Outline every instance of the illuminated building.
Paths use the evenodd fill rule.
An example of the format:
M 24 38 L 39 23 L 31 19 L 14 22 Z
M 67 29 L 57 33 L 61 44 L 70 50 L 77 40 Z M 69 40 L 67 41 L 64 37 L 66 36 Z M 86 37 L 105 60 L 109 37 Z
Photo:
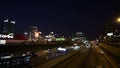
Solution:
M 0 44 L 6 44 L 9 40 L 13 41 L 14 37 L 14 33 L 15 25 L 15 21 L 14 21 L 10 19 L 7 19 L 3 20 L 3 21 L 1 25 L 0 36 Z
M 38 31 L 38 27 L 36 26 L 32 26 L 31 28 L 30 26 L 29 38 L 30 41 L 35 41 L 40 40 L 38 39 L 42 36 L 40 36 L 41 32 Z
M 14 21 L 10 19 L 7 19 L 3 21 L 1 26 L 0 39 L 13 39 L 14 37 L 14 31 L 15 25 L 15 21 Z
M 86 36 L 85 38 L 84 33 L 80 32 L 77 32 L 76 35 L 75 39 L 77 42 L 81 42 L 85 40 L 86 40 Z
M 84 33 L 80 32 L 77 32 L 76 35 L 77 37 L 81 37 L 84 36 Z
M 2 34 L 14 34 L 15 23 L 16 22 L 10 19 L 7 19 L 2 22 L 1 31 Z
M 55 37 L 56 39 L 54 32 L 50 32 L 49 34 L 45 36 L 45 40 L 51 42 L 51 41 L 55 41 Z
M 34 38 L 39 38 L 40 37 L 40 33 L 38 32 L 34 32 Z
M 36 26 L 32 26 L 31 28 L 30 26 L 29 36 L 29 40 L 32 41 L 34 37 L 34 32 L 37 32 L 38 31 L 38 27 Z

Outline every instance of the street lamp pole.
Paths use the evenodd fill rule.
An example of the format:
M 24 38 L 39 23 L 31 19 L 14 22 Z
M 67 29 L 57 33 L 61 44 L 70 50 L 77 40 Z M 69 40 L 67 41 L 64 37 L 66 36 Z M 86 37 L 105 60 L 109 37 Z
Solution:
M 25 32 L 24 31 L 25 39 L 27 38 L 27 34 L 29 33 Z
M 116 34 L 118 34 L 120 22 L 120 18 L 119 16 L 116 20 L 116 29 L 115 30 Z

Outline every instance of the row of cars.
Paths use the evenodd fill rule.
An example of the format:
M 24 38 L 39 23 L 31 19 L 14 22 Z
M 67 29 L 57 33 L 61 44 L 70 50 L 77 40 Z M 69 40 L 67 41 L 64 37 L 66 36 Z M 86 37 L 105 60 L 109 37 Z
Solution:
M 15 54 L 7 52 L 5 53 L 0 54 L 0 60 L 8 59 L 13 58 L 25 56 L 30 55 L 32 57 L 38 56 L 37 55 L 36 51 L 28 51 L 28 52 L 20 54 L 21 53 L 13 53 Z
M 35 52 L 26 52 L 28 53 L 18 54 L 14 54 L 6 53 L 0 54 L 0 68 L 7 68 L 16 66 L 20 67 L 18 66 L 24 66 L 22 65 L 26 64 L 30 62 L 31 58 L 32 57 L 36 56 Z

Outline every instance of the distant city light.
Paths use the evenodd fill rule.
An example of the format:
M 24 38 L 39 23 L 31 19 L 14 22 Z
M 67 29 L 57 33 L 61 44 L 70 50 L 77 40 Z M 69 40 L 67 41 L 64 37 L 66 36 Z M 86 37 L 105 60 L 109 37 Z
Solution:
M 47 38 L 49 38 L 49 36 L 44 36 Z
M 6 40 L 0 40 L 0 44 L 6 44 Z
M 11 21 L 11 23 L 15 24 L 15 21 Z
M 4 22 L 8 22 L 8 19 L 7 19 L 5 20 L 4 21 Z
M 29 33 L 25 32 L 23 33 L 26 35 Z
M 39 38 L 39 32 L 35 32 L 35 38 Z
M 52 34 L 54 34 L 54 32 L 49 32 Z
M 75 41 L 75 39 L 72 39 L 72 41 Z
M 53 39 L 48 39 L 49 42 L 53 41 L 51 40 Z
M 42 32 L 38 32 L 41 34 L 42 34 Z
M 51 38 L 53 36 L 50 35 L 48 35 L 44 37 L 48 38 Z
M 113 33 L 107 33 L 107 36 L 113 36 Z
M 59 41 L 65 41 L 65 38 L 57 38 L 54 40 Z

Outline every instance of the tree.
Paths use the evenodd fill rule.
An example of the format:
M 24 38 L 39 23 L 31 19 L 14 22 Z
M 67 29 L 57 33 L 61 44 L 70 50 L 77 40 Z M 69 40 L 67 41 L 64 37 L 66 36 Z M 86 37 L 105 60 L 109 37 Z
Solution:
M 118 34 L 120 26 L 120 25 L 119 25 L 115 23 L 107 23 L 105 26 L 105 34 L 108 33 L 109 33 L 113 32 L 114 34 Z

